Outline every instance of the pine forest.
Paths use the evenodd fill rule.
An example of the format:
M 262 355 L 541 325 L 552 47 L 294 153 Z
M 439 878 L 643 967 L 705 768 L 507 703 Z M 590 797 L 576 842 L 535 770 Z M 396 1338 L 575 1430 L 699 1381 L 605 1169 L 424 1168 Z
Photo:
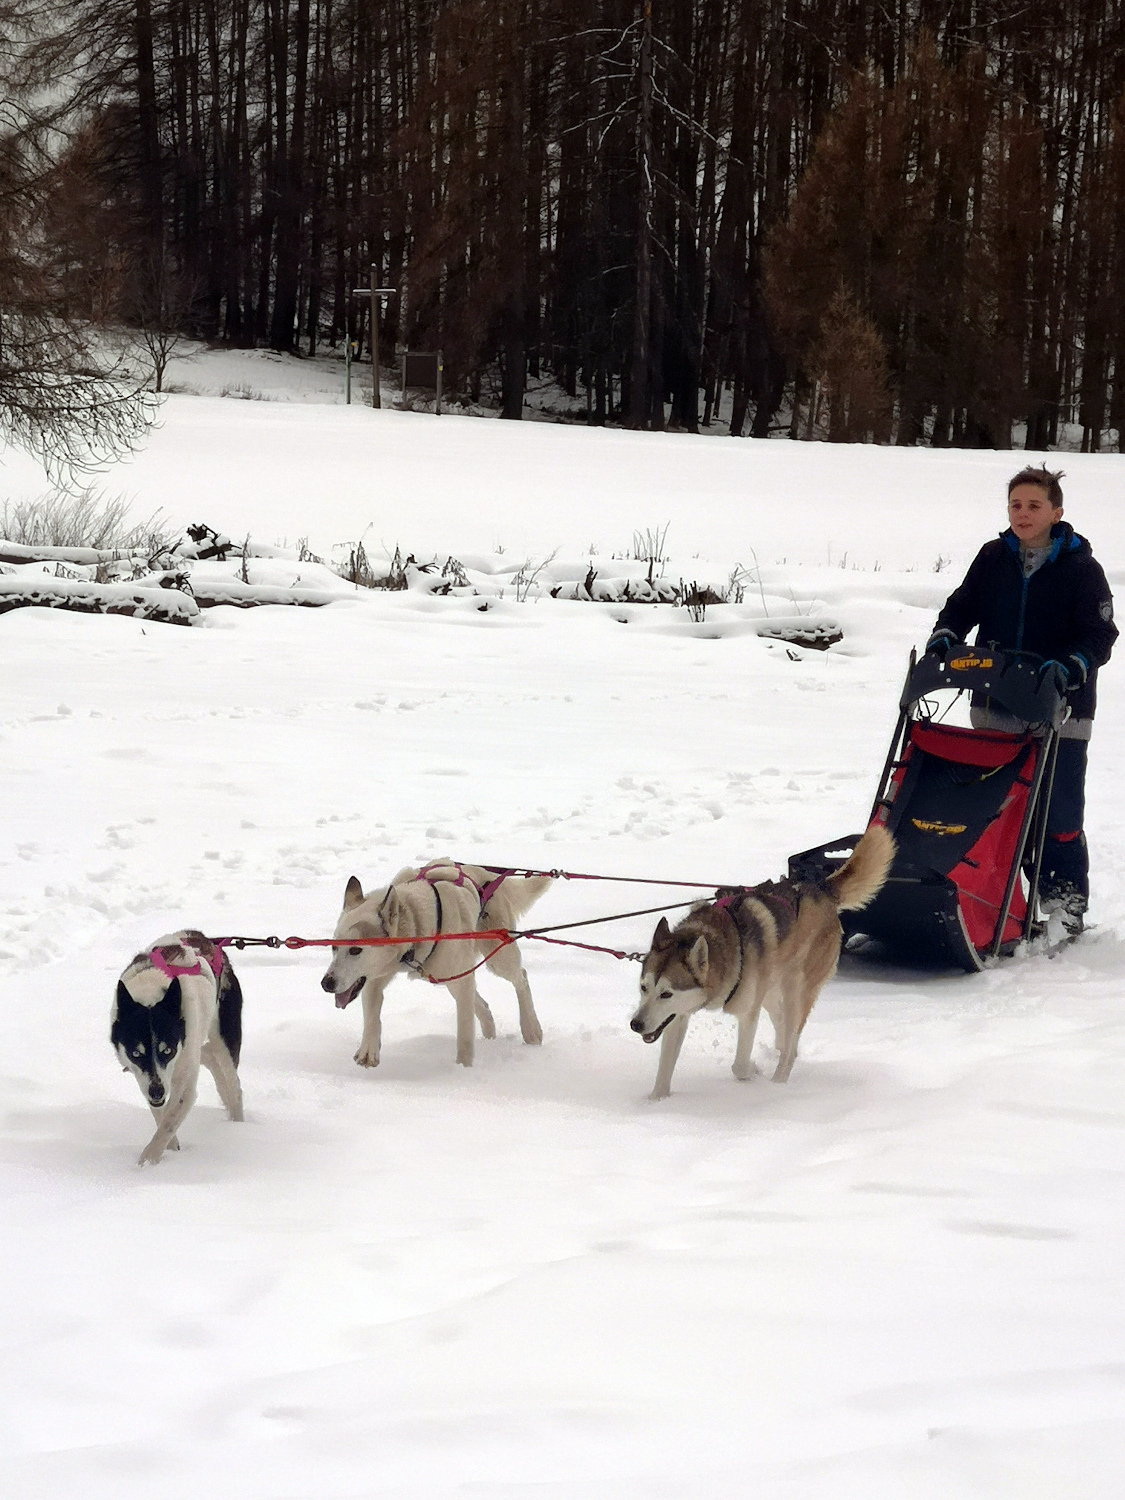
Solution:
M 640 427 L 947 446 L 1045 449 L 1069 437 L 1086 452 L 1116 447 L 1125 424 L 1125 8 L 1108 0 L 266 0 L 1 0 L 5 110 L 0 129 L 0 298 L 18 296 L 33 270 L 40 295 L 72 320 L 167 326 L 199 338 L 304 355 L 370 343 L 369 303 L 350 294 L 376 280 L 398 292 L 381 306 L 381 348 L 442 349 L 447 386 L 519 417 L 529 387 L 555 381 L 578 419 Z

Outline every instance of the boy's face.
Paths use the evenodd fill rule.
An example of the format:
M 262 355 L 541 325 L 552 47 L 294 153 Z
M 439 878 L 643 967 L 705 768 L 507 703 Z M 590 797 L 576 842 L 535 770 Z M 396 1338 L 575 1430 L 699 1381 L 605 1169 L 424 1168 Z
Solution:
M 1008 517 L 1011 528 L 1023 546 L 1040 547 L 1048 545 L 1052 526 L 1061 519 L 1063 511 L 1061 506 L 1052 506 L 1046 489 L 1037 484 L 1025 483 L 1016 486 L 1008 496 Z

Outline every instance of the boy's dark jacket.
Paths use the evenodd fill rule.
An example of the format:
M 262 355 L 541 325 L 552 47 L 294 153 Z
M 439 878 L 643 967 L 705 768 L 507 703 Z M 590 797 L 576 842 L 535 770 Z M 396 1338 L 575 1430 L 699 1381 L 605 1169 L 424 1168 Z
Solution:
M 982 547 L 960 586 L 950 595 L 936 622 L 936 629 L 953 631 L 960 640 L 976 625 L 976 645 L 1026 651 L 1061 661 L 1073 653 L 1081 654 L 1090 669 L 1086 682 L 1070 695 L 1072 718 L 1093 718 L 1096 701 L 1096 669 L 1108 660 L 1118 632 L 1113 622 L 1112 597 L 1103 570 L 1093 557 L 1089 542 L 1064 521 L 1051 527 L 1052 549 L 1047 561 L 1025 580 L 1020 559 L 1018 540 L 1010 528 Z

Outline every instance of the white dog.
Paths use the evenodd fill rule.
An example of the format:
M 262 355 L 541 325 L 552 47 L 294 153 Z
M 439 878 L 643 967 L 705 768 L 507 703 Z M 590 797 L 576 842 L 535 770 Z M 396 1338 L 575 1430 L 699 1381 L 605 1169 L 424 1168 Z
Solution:
M 242 1092 L 237 1072 L 241 1043 L 241 988 L 225 953 L 198 931 L 184 930 L 165 937 L 130 963 L 118 982 L 111 1020 L 111 1040 L 126 1071 L 132 1071 L 156 1121 L 157 1130 L 138 1160 L 141 1165 L 158 1163 L 166 1149 L 179 1149 L 176 1133 L 195 1100 L 200 1064 L 209 1068 L 231 1120 L 243 1120 Z
M 440 859 L 420 869 L 405 868 L 387 886 L 365 897 L 358 878 L 349 878 L 335 937 L 341 942 L 321 983 L 342 1010 L 362 992 L 365 1025 L 355 1059 L 361 1066 L 376 1067 L 380 1061 L 382 1004 L 385 988 L 396 973 L 404 972 L 447 986 L 457 1005 L 457 1063 L 471 1067 L 474 1055 L 474 1014 L 485 1038 L 496 1036 L 492 1013 L 478 994 L 472 968 L 482 956 L 492 971 L 513 985 L 518 999 L 521 1033 L 526 1044 L 538 1044 L 543 1040 L 528 981 L 515 943 L 497 947 L 497 939 L 480 937 L 463 941 L 425 942 L 439 934 L 510 928 L 552 882 L 550 877 L 496 876 L 484 868 Z M 396 938 L 395 946 L 345 946 L 350 938 Z

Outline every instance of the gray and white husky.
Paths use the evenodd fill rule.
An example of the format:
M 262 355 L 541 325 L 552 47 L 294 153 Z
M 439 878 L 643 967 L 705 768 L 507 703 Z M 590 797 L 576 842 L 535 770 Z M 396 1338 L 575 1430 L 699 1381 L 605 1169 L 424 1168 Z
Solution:
M 894 840 L 882 825 L 870 826 L 845 864 L 819 884 L 785 880 L 723 891 L 715 902 L 700 903 L 672 930 L 661 917 L 641 971 L 641 1002 L 629 1025 L 647 1043 L 662 1042 L 652 1099 L 668 1097 L 672 1075 L 692 1014 L 702 1009 L 723 1010 L 737 1018 L 738 1034 L 733 1072 L 740 1081 L 751 1078 L 756 1070 L 751 1055 L 760 1011 L 764 1006 L 773 1023 L 779 1056 L 773 1081 L 786 1082 L 796 1057 L 799 1038 L 822 986 L 836 969 L 843 937 L 838 911 L 862 909 L 882 888 L 895 853 Z
M 444 985 L 455 999 L 457 1012 L 457 1063 L 471 1067 L 474 1056 L 474 1015 L 485 1038 L 496 1037 L 492 1013 L 477 991 L 474 973 L 465 973 L 485 957 L 488 968 L 512 984 L 518 999 L 521 1034 L 528 1045 L 543 1040 L 527 977 L 515 942 L 498 947 L 496 938 L 477 937 L 460 941 L 425 941 L 443 933 L 474 933 L 482 929 L 509 930 L 552 883 L 551 878 L 505 875 L 442 858 L 420 868 L 403 868 L 388 885 L 366 896 L 355 875 L 348 880 L 335 937 L 340 943 L 320 984 L 341 1010 L 362 993 L 364 1026 L 355 1061 L 366 1068 L 379 1065 L 381 1044 L 381 1012 L 385 988 L 396 974 L 405 973 Z M 349 946 L 348 939 L 388 937 L 397 940 L 389 946 Z
M 139 1158 L 140 1165 L 158 1163 L 166 1149 L 179 1150 L 177 1132 L 195 1100 L 200 1064 L 209 1068 L 231 1120 L 243 1120 L 242 1092 L 237 1072 L 241 1046 L 241 988 L 225 953 L 197 930 L 183 930 L 162 938 L 130 963 L 119 980 L 112 1010 L 110 1039 L 126 1071 L 132 1072 L 153 1114 L 158 1128 Z

